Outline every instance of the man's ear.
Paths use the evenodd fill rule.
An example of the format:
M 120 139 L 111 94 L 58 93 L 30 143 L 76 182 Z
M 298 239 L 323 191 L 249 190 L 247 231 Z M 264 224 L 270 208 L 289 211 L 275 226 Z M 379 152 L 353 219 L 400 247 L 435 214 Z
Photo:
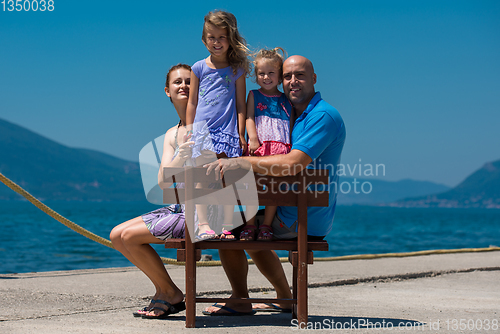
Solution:
M 167 96 L 170 97 L 171 97 L 169 91 L 168 87 L 165 87 L 164 89 Z
M 313 73 L 313 84 L 316 84 L 317 78 L 316 73 Z

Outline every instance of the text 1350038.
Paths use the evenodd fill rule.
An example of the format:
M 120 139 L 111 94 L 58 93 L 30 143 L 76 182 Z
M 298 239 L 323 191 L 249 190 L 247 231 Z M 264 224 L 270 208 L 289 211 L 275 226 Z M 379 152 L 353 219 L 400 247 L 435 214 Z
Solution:
M 1 2 L 3 11 L 10 11 L 8 12 L 17 11 L 43 11 L 54 11 L 55 7 L 54 0 L 3 0 Z

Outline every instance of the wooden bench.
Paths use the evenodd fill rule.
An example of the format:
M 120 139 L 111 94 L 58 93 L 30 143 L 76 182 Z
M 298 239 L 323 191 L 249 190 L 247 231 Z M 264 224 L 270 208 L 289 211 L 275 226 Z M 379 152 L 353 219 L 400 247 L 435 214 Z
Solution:
M 204 298 L 196 297 L 196 263 L 200 258 L 202 249 L 278 250 L 289 250 L 289 260 L 293 267 L 292 299 L 246 298 L 236 299 L 240 302 L 251 303 L 292 303 L 292 316 L 300 323 L 307 323 L 308 316 L 307 297 L 307 265 L 313 263 L 313 251 L 328 251 L 328 245 L 327 241 L 307 241 L 307 206 L 328 206 L 329 196 L 328 191 L 303 190 L 307 185 L 316 184 L 328 185 L 329 176 L 326 170 L 305 170 L 294 176 L 274 177 L 255 174 L 259 204 L 265 206 L 269 205 L 280 206 L 298 206 L 298 240 L 283 240 L 267 242 L 259 241 L 204 241 L 192 242 L 189 229 L 186 227 L 186 239 L 168 239 L 165 244 L 165 248 L 177 248 L 177 260 L 185 262 L 186 278 L 186 289 L 185 293 L 186 307 L 186 328 L 195 328 L 196 303 L 228 302 L 229 298 Z M 205 168 L 164 168 L 164 181 L 171 183 L 185 183 L 184 187 L 164 189 L 163 194 L 164 203 L 186 203 L 186 226 L 194 226 L 194 204 L 222 204 L 217 196 L 205 196 L 215 191 L 208 186 L 214 182 L 214 174 L 207 176 Z M 232 186 L 235 192 L 235 196 L 238 200 L 249 192 L 256 189 L 237 188 L 238 181 L 226 185 L 225 180 L 241 180 L 248 171 L 240 170 L 226 172 L 223 181 L 223 187 Z M 284 184 L 294 185 L 294 187 L 283 187 Z M 198 186 L 194 187 L 195 182 Z

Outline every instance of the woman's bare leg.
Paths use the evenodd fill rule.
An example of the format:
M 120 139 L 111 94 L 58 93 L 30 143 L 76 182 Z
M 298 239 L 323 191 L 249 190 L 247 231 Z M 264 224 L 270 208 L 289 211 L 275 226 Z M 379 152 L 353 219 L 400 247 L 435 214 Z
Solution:
M 110 236 L 114 246 L 118 250 L 144 273 L 153 283 L 157 291 L 154 299 L 159 299 L 164 300 L 172 304 L 175 304 L 183 300 L 183 295 L 181 291 L 170 278 L 161 259 L 154 249 L 148 244 L 153 243 L 163 243 L 163 241 L 158 239 L 152 235 L 143 222 L 141 217 L 137 217 L 116 227 L 111 233 Z M 162 303 L 154 305 L 162 308 Z
M 118 225 L 111 231 L 110 235 L 110 239 L 115 249 L 119 251 L 123 255 L 133 264 L 146 274 L 155 286 L 158 295 L 160 289 L 158 285 L 151 276 L 150 278 L 145 271 L 140 268 L 140 263 L 135 261 L 135 259 L 129 251 L 123 241 L 123 236 L 125 232 L 128 228 L 133 227 L 137 225 L 146 225 L 140 216 L 135 218 Z M 161 241 L 157 239 L 157 242 Z

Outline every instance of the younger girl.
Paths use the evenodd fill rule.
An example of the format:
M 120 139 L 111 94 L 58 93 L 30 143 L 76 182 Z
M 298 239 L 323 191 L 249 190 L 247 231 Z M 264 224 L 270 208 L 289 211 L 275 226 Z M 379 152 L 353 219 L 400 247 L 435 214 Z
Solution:
M 255 71 L 256 82 L 262 88 L 250 91 L 247 101 L 247 117 L 246 126 L 249 139 L 249 146 L 248 151 L 250 155 L 264 156 L 289 153 L 291 148 L 290 141 L 290 118 L 292 107 L 285 95 L 278 90 L 278 86 L 282 81 L 282 74 L 283 60 L 285 52 L 282 48 L 278 47 L 271 50 L 263 49 L 257 53 L 253 62 Z M 260 225 L 257 240 L 266 241 L 272 240 L 273 233 L 271 225 L 277 209 L 275 206 L 266 206 L 264 222 Z M 240 233 L 240 240 L 254 240 L 257 228 L 255 224 L 255 218 L 251 218 Z
M 246 112 L 245 98 L 246 90 L 245 76 L 249 71 L 248 51 L 245 41 L 238 32 L 236 19 L 233 14 L 222 11 L 210 12 L 205 16 L 202 37 L 203 42 L 210 53 L 208 57 L 197 62 L 192 66 L 191 83 L 192 94 L 189 99 L 187 110 L 188 135 L 192 134 L 194 165 L 199 166 L 223 157 L 237 157 L 245 150 L 247 145 L 244 137 Z M 198 237 L 203 240 L 216 237 L 215 233 L 209 226 L 206 212 L 208 207 L 201 205 L 196 205 L 199 220 L 198 229 Z M 232 228 L 233 206 L 225 206 L 222 239 L 234 239 L 230 232 Z

